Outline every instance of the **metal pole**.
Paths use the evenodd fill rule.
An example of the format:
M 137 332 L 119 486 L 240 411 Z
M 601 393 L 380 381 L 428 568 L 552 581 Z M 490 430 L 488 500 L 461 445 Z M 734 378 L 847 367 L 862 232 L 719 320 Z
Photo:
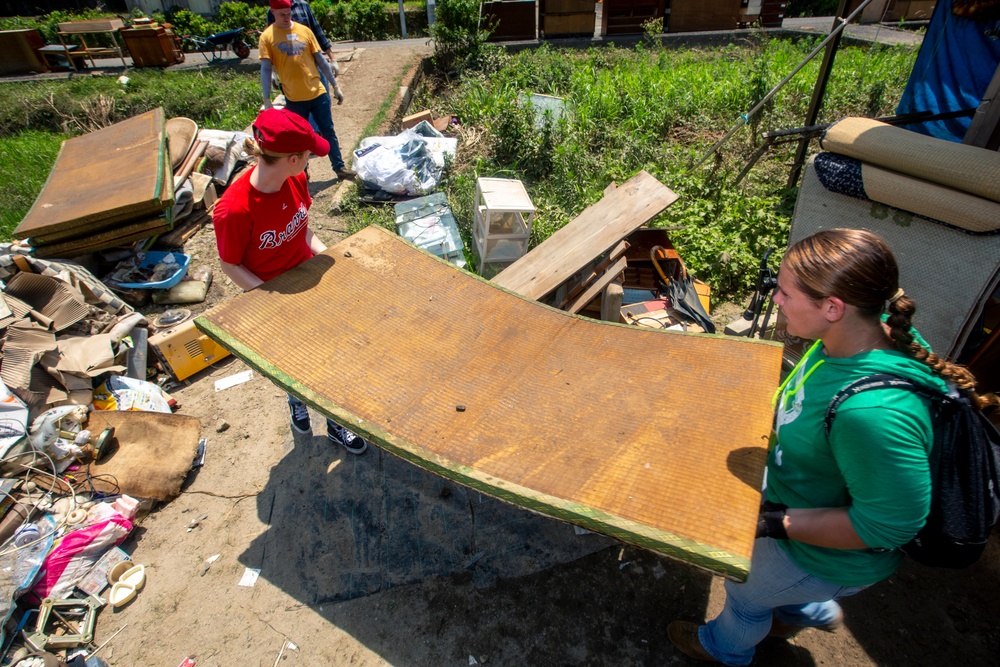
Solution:
M 404 4 L 404 0 L 399 0 L 399 12 L 400 22 L 401 38 L 406 40 L 407 34 L 405 13 Z
M 830 42 L 838 38 L 849 22 L 859 14 L 873 0 L 864 0 L 860 6 L 845 20 L 835 27 L 831 33 L 823 40 L 787 75 L 774 87 L 748 112 L 740 116 L 740 120 L 691 168 L 691 172 L 702 164 L 735 134 L 738 129 L 749 122 L 749 118 L 758 111 Z M 842 4 L 847 0 L 841 0 Z
M 825 95 L 826 88 L 839 45 L 841 35 L 838 31 L 835 39 L 830 41 L 821 64 L 804 125 L 810 126 L 815 124 Z M 811 139 L 803 137 L 798 143 L 796 154 L 789 176 L 786 187 L 791 188 L 797 184 Z M 846 14 L 850 0 L 840 0 L 833 28 L 837 27 L 836 21 L 840 21 Z M 869 4 L 870 0 L 863 4 L 862 8 Z M 857 15 L 857 10 L 852 16 Z M 844 24 L 848 23 L 850 18 Z

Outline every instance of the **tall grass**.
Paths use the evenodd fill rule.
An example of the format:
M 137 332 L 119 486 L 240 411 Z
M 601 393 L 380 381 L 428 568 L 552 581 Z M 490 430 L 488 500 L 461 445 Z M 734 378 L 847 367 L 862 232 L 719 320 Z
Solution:
M 716 158 L 694 171 L 692 165 L 814 47 L 815 42 L 759 38 L 719 48 L 669 50 L 656 46 L 565 51 L 545 46 L 511 55 L 493 54 L 489 71 L 466 72 L 458 84 L 427 92 L 414 103 L 440 114 L 457 112 L 464 126 L 486 135 L 477 148 L 463 153 L 448 180 L 449 197 L 465 234 L 470 228 L 475 179 L 481 175 L 523 179 L 538 210 L 532 241 L 536 245 L 599 198 L 610 181 L 622 182 L 644 168 L 682 197 L 655 221 L 655 225 L 675 227 L 670 237 L 692 270 L 711 283 L 722 298 L 740 298 L 751 290 L 759 258 L 767 246 L 785 248 L 794 193 L 784 190 L 794 144 L 767 155 L 738 188 L 733 179 L 759 144 L 759 134 L 743 127 Z M 830 122 L 847 115 L 874 116 L 892 114 L 912 67 L 917 50 L 905 46 L 840 49 L 819 122 Z M 758 131 L 803 126 L 819 65 L 815 60 L 794 78 L 751 123 Z M 567 114 L 561 121 L 536 123 L 532 110 L 517 101 L 521 92 L 551 94 L 565 99 Z
M 55 133 L 42 131 L 27 130 L 12 138 L 0 139 L 0 228 L 4 240 L 11 239 L 11 233 L 31 206 L 43 186 L 61 145 L 63 137 Z
M 193 118 L 199 126 L 225 130 L 241 130 L 253 122 L 259 103 L 259 74 L 249 69 L 232 68 L 227 70 L 184 71 L 136 70 L 129 72 L 129 82 L 123 85 L 112 77 L 76 77 L 69 79 L 0 84 L 0 240 L 11 240 L 13 230 L 27 212 L 48 176 L 62 141 L 162 106 L 166 117 L 182 116 Z

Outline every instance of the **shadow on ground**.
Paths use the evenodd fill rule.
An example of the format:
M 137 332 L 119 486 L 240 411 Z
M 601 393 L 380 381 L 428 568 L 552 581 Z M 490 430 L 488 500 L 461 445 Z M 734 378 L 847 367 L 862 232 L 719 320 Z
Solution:
M 269 526 L 239 557 L 243 566 L 261 569 L 261 576 L 297 601 L 286 609 L 308 607 L 393 665 L 478 664 L 507 665 L 698 665 L 679 654 L 665 637 L 665 625 L 674 618 L 702 621 L 708 612 L 711 590 L 718 606 L 718 580 L 694 568 L 594 534 L 577 535 L 572 526 L 500 502 L 436 476 L 376 448 L 357 458 L 328 443 L 320 418 L 313 436 L 295 436 L 258 499 L 258 516 Z M 1000 584 L 1000 540 L 997 536 L 979 564 L 959 572 L 924 568 L 909 562 L 896 576 L 844 602 L 847 629 L 830 634 L 812 630 L 791 641 L 768 639 L 760 645 L 754 664 L 811 667 L 820 664 L 907 666 L 957 664 L 998 665 L 1000 632 L 994 620 Z

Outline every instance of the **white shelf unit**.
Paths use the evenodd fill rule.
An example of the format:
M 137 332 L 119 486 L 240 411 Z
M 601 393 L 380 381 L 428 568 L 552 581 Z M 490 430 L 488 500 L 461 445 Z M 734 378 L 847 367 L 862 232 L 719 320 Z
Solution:
M 478 178 L 475 199 L 473 233 L 476 254 L 479 260 L 477 268 L 478 274 L 489 279 L 527 253 L 532 225 L 535 214 L 535 208 L 521 181 L 512 179 Z

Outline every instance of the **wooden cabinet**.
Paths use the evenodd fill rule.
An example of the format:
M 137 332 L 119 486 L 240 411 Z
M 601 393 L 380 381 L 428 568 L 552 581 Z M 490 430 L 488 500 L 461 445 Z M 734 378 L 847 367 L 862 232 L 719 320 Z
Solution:
M 125 44 L 131 56 L 135 67 L 165 67 L 185 59 L 172 31 L 158 25 L 121 30 Z
M 506 1 L 484 2 L 481 6 L 481 16 L 483 22 L 490 21 L 496 23 L 489 41 L 532 40 L 536 39 L 536 7 L 535 0 L 504 0 Z
M 741 0 L 671 0 L 668 26 L 671 33 L 680 32 L 720 30 L 736 30 L 740 14 Z
M 759 18 L 762 27 L 769 28 L 781 28 L 786 10 L 787 0 L 763 0 Z
M 594 0 L 539 0 L 539 30 L 543 38 L 549 38 L 563 36 L 582 36 L 593 37 L 596 21 L 596 6 Z
M 645 31 L 642 24 L 649 20 L 665 16 L 665 8 L 669 5 L 669 0 L 604 0 L 603 7 L 601 35 L 641 34 Z

